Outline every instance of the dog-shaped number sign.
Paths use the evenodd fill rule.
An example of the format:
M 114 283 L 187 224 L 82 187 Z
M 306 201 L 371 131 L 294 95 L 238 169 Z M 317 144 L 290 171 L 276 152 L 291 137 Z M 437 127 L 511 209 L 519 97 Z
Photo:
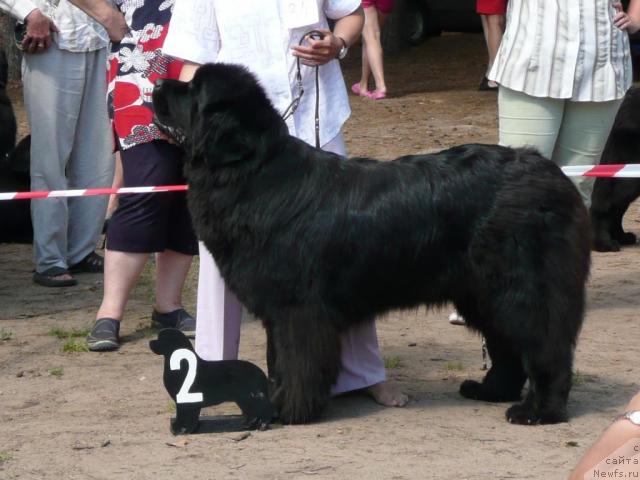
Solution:
M 176 402 L 176 417 L 171 426 L 172 433 L 177 434 L 193 433 L 197 430 L 201 408 L 232 401 L 238 405 L 246 419 L 247 428 L 267 429 L 275 412 L 267 394 L 268 381 L 262 370 L 251 362 L 238 360 L 206 361 L 198 357 L 186 336 L 177 329 L 162 329 L 156 340 L 150 341 L 150 348 L 155 353 L 164 356 L 164 385 L 172 399 Z

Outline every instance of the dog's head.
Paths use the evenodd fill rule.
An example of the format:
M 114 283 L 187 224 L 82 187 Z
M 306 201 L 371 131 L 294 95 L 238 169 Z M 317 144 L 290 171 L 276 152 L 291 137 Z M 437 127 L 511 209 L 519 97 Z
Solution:
M 155 121 L 159 128 L 184 147 L 191 162 L 205 161 L 210 168 L 245 160 L 263 148 L 270 131 L 281 132 L 284 123 L 254 76 L 243 66 L 217 63 L 205 65 L 199 68 L 190 83 L 173 80 L 163 80 L 156 84 L 153 94 Z
M 193 348 L 188 338 L 180 331 L 176 329 L 164 329 L 160 331 L 156 340 L 152 340 L 148 343 L 150 348 L 155 354 L 169 356 L 176 350 L 181 348 L 185 348 L 193 351 Z

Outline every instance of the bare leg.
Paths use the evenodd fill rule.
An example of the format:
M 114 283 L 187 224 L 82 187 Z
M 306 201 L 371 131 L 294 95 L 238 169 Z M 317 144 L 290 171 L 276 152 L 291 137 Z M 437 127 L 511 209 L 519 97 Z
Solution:
M 105 254 L 104 279 L 104 290 L 102 303 L 97 313 L 96 319 L 105 318 L 111 318 L 117 320 L 121 320 L 125 306 L 128 300 L 130 293 L 138 279 L 148 259 L 148 254 L 144 253 L 134 253 L 115 251 L 106 249 Z
M 368 87 L 371 71 L 367 55 L 367 51 L 366 46 L 364 40 L 362 43 L 362 63 L 361 78 L 359 83 L 360 87 L 360 91 L 364 93 L 368 92 Z
M 119 150 L 115 154 L 115 169 L 114 176 L 112 184 L 112 188 L 118 188 L 122 187 L 123 183 L 123 178 L 122 163 L 121 156 Z M 110 218 L 115 211 L 118 205 L 118 195 L 110 195 L 106 215 L 106 219 Z
M 487 74 L 489 73 L 495 60 L 502 38 L 505 26 L 505 15 L 481 15 L 482 22 L 488 54 L 488 61 Z M 490 81 L 489 85 L 493 87 L 495 83 Z
M 161 313 L 167 313 L 182 308 L 182 290 L 193 259 L 192 255 L 187 255 L 171 250 L 167 250 L 156 254 L 157 267 L 156 272 L 156 298 L 154 308 Z
M 363 51 L 366 55 L 368 65 L 374 77 L 376 87 L 375 91 L 386 93 L 387 89 L 384 76 L 383 61 L 383 50 L 381 44 L 381 29 L 386 19 L 386 15 L 380 12 L 374 7 L 368 7 L 364 9 L 365 15 L 365 20 L 363 32 Z M 363 53 L 363 73 L 364 73 L 364 60 L 365 56 Z

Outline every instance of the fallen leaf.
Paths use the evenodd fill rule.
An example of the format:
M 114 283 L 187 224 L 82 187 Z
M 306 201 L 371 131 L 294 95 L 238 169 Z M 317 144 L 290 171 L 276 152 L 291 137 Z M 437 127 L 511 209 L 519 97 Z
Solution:
M 173 442 L 166 442 L 166 445 L 178 448 L 184 448 L 189 443 L 185 437 L 183 437 Z

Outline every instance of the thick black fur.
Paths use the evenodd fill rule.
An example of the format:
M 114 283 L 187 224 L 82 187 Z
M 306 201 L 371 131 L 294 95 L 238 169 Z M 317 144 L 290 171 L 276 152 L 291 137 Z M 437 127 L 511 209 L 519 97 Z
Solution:
M 8 76 L 8 64 L 4 51 L 0 50 L 0 192 L 30 191 L 30 153 L 30 135 L 15 146 L 17 129 L 15 116 L 11 102 L 6 92 L 6 88 Z M 31 243 L 33 238 L 33 234 L 30 210 L 30 201 L 26 200 L 18 201 L 0 201 L 0 243 L 10 242 Z
M 200 412 L 202 408 L 226 402 L 235 402 L 242 411 L 248 428 L 266 429 L 276 412 L 268 397 L 268 379 L 260 368 L 250 362 L 238 360 L 206 361 L 197 356 L 188 338 L 177 329 L 164 329 L 159 332 L 157 340 L 150 340 L 149 346 L 154 353 L 164 356 L 164 385 L 174 401 L 184 382 L 189 368 L 188 361 L 182 359 L 179 370 L 170 370 L 170 357 L 177 349 L 186 349 L 192 352 L 197 360 L 196 375 L 189 392 L 202 392 L 203 402 L 185 403 L 176 402 L 176 417 L 170 427 L 174 434 L 194 433 L 197 429 Z
M 288 134 L 286 126 L 250 72 L 236 65 L 212 64 L 201 67 L 191 82 L 165 81 L 157 86 L 153 96 L 158 125 L 183 143 L 187 153 L 185 169 L 189 184 L 189 203 L 197 232 L 215 258 L 225 280 L 247 308 L 263 320 L 267 333 L 267 353 L 272 399 L 285 423 L 305 423 L 320 416 L 340 368 L 340 334 L 357 323 L 366 322 L 391 309 L 453 303 L 471 327 L 485 335 L 493 365 L 482 382 L 465 381 L 459 390 L 465 397 L 488 401 L 517 401 L 527 378 L 531 384 L 525 399 L 507 410 L 507 420 L 523 424 L 567 421 L 566 405 L 571 385 L 573 351 L 582 320 L 591 246 L 588 215 L 574 186 L 554 164 L 533 151 L 482 145 L 463 145 L 437 154 L 404 156 L 386 163 L 366 158 L 347 159 L 314 148 Z
M 591 206 L 590 210 L 594 241 L 594 249 L 598 251 L 619 251 L 621 246 L 634 245 L 637 241 L 636 235 L 630 232 L 624 232 L 622 225 L 622 220 L 630 204 L 640 196 L 640 178 L 596 178 L 591 199 Z M 635 87 L 628 91 L 620 107 L 601 157 L 600 164 L 615 164 L 640 163 L 640 88 Z
M 5 156 L 0 158 L 0 192 L 30 191 L 30 135 L 20 141 L 16 147 Z M 0 201 L 0 243 L 31 243 L 33 239 L 33 231 L 30 210 L 30 200 L 17 200 L 15 201 Z

